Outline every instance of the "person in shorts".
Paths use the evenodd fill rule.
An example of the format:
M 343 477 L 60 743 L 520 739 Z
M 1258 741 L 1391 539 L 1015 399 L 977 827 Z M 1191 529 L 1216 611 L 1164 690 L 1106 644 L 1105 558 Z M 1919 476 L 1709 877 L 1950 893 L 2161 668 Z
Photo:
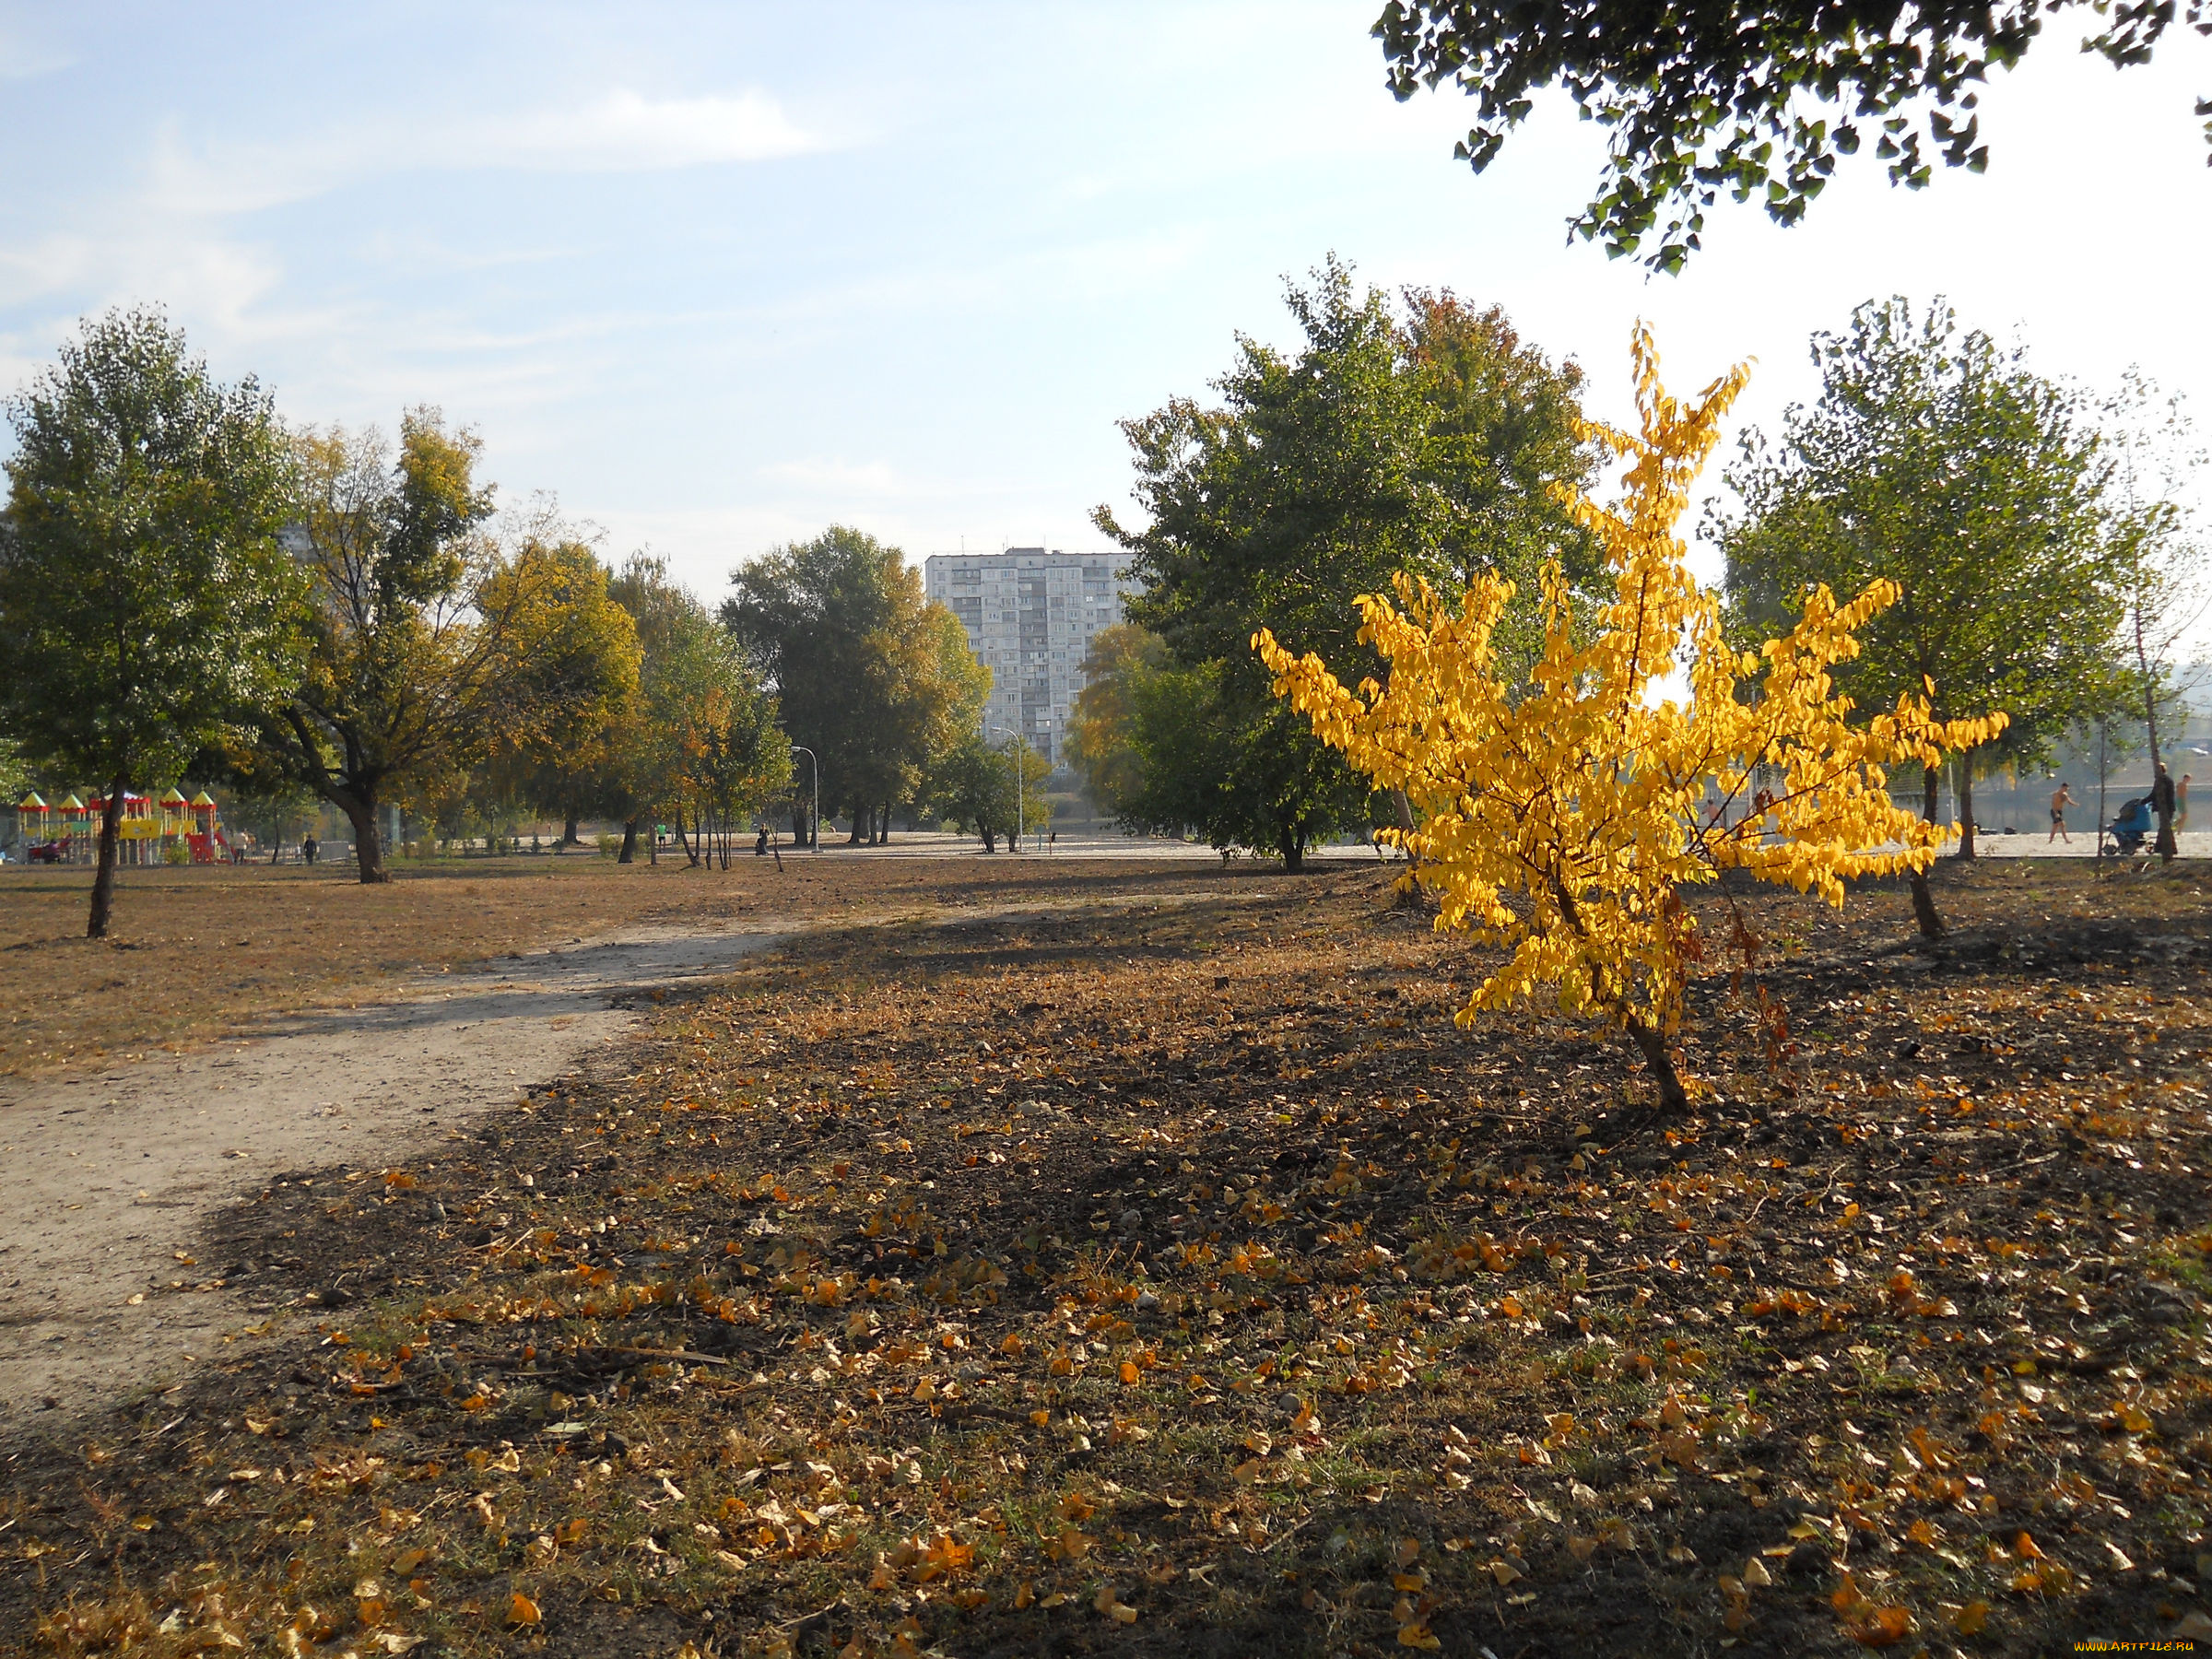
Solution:
M 2070 836 L 2067 832 L 2065 818 L 2065 807 L 2076 803 L 2070 793 L 2070 785 L 2064 781 L 2051 798 L 2050 806 L 2051 830 L 2047 841 L 2063 840 L 2066 844 L 2071 845 Z

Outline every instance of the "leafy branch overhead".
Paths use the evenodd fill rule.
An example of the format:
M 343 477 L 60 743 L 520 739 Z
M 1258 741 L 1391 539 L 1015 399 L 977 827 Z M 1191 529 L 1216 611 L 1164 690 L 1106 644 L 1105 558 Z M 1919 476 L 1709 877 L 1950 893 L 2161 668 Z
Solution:
M 1617 257 L 1641 253 L 1648 265 L 1673 273 L 1699 248 L 1706 210 L 1724 189 L 1738 203 L 1757 198 L 1779 224 L 1797 223 L 1845 156 L 1870 138 L 1892 182 L 1921 189 L 1932 179 L 1934 160 L 1980 172 L 1989 158 L 1979 131 L 1978 93 L 1992 69 L 2011 69 L 2067 0 L 2018 0 L 2006 6 L 1865 0 L 1841 6 L 1791 0 L 1657 9 L 1605 0 L 1527 6 L 1464 0 L 1388 0 L 1371 33 L 1383 44 L 1391 88 L 1401 100 L 1449 80 L 1477 100 L 1478 120 L 1455 152 L 1482 171 L 1533 108 L 1533 93 L 1557 84 L 1610 134 L 1606 178 L 1571 227 Z M 2082 43 L 2120 68 L 2146 63 L 2176 17 L 2197 34 L 2212 36 L 2212 9 L 2202 0 L 2166 4 L 2094 5 L 2101 29 Z M 2210 99 L 2197 101 L 2196 114 L 2212 118 Z

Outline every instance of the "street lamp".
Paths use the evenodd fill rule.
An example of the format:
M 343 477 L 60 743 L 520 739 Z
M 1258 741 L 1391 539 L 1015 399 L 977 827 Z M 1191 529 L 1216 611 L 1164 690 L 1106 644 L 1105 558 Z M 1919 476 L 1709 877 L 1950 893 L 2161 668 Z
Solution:
M 809 844 L 812 852 L 818 854 L 819 777 L 818 758 L 813 750 L 804 746 L 791 745 L 794 753 L 806 753 L 810 760 L 812 785 L 812 813 L 809 823 Z
M 1013 850 L 1018 853 L 1020 849 L 1020 841 L 1025 829 L 1024 810 L 1025 785 L 1026 782 L 1020 761 L 1020 750 L 1009 748 L 1009 756 L 1013 763 L 1017 799 L 1018 827 Z M 1026 749 L 1026 736 L 1018 731 L 994 725 L 990 730 L 1010 735 L 1022 749 Z

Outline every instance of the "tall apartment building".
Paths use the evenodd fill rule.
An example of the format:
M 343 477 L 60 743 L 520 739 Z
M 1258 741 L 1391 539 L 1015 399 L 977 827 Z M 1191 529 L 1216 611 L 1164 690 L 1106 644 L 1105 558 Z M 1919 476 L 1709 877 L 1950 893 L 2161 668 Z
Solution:
M 1066 722 L 1085 680 L 1081 665 L 1098 631 L 1122 622 L 1132 556 L 1124 552 L 1070 554 L 1041 547 L 1013 547 L 995 554 L 938 554 L 924 562 L 926 596 L 943 603 L 961 620 L 977 658 L 993 671 L 994 684 L 984 720 L 994 741 L 1017 732 L 1056 766 L 1063 761 Z

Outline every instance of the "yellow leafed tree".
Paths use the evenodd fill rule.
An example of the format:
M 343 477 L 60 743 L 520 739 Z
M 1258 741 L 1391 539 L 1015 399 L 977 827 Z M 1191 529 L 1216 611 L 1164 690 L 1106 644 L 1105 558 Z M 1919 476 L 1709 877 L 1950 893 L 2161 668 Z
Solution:
M 1625 1032 L 1643 1053 L 1669 1112 L 1688 1104 L 1668 1049 L 1700 942 L 1678 890 L 1734 868 L 1841 903 L 1849 878 L 1925 870 L 1947 834 L 1890 803 L 1884 768 L 1985 741 L 2004 727 L 2006 715 L 1939 724 L 1918 698 L 1855 724 L 1828 670 L 1856 653 L 1855 630 L 1900 596 L 1895 584 L 1880 581 L 1845 606 L 1820 589 L 1789 634 L 1741 654 L 1724 641 L 1718 603 L 1688 573 L 1677 525 L 1748 367 L 1740 365 L 1686 405 L 1665 394 L 1649 330 L 1640 326 L 1631 342 L 1641 432 L 1594 425 L 1587 432 L 1630 463 L 1618 506 L 1564 497 L 1603 544 L 1613 580 L 1611 595 L 1582 615 L 1557 565 L 1543 573 L 1545 651 L 1524 683 L 1504 680 L 1492 634 L 1512 591 L 1501 579 L 1477 578 L 1455 611 L 1425 583 L 1400 575 L 1395 596 L 1360 594 L 1361 635 L 1388 664 L 1388 684 L 1341 685 L 1314 655 L 1294 656 L 1264 629 L 1253 643 L 1315 733 L 1385 789 L 1404 790 L 1418 827 L 1394 833 L 1441 904 L 1438 929 L 1465 929 L 1512 952 L 1509 961 L 1474 992 L 1459 1022 L 1556 985 L 1559 1006 Z M 1688 669 L 1688 704 L 1660 694 L 1677 666 Z

